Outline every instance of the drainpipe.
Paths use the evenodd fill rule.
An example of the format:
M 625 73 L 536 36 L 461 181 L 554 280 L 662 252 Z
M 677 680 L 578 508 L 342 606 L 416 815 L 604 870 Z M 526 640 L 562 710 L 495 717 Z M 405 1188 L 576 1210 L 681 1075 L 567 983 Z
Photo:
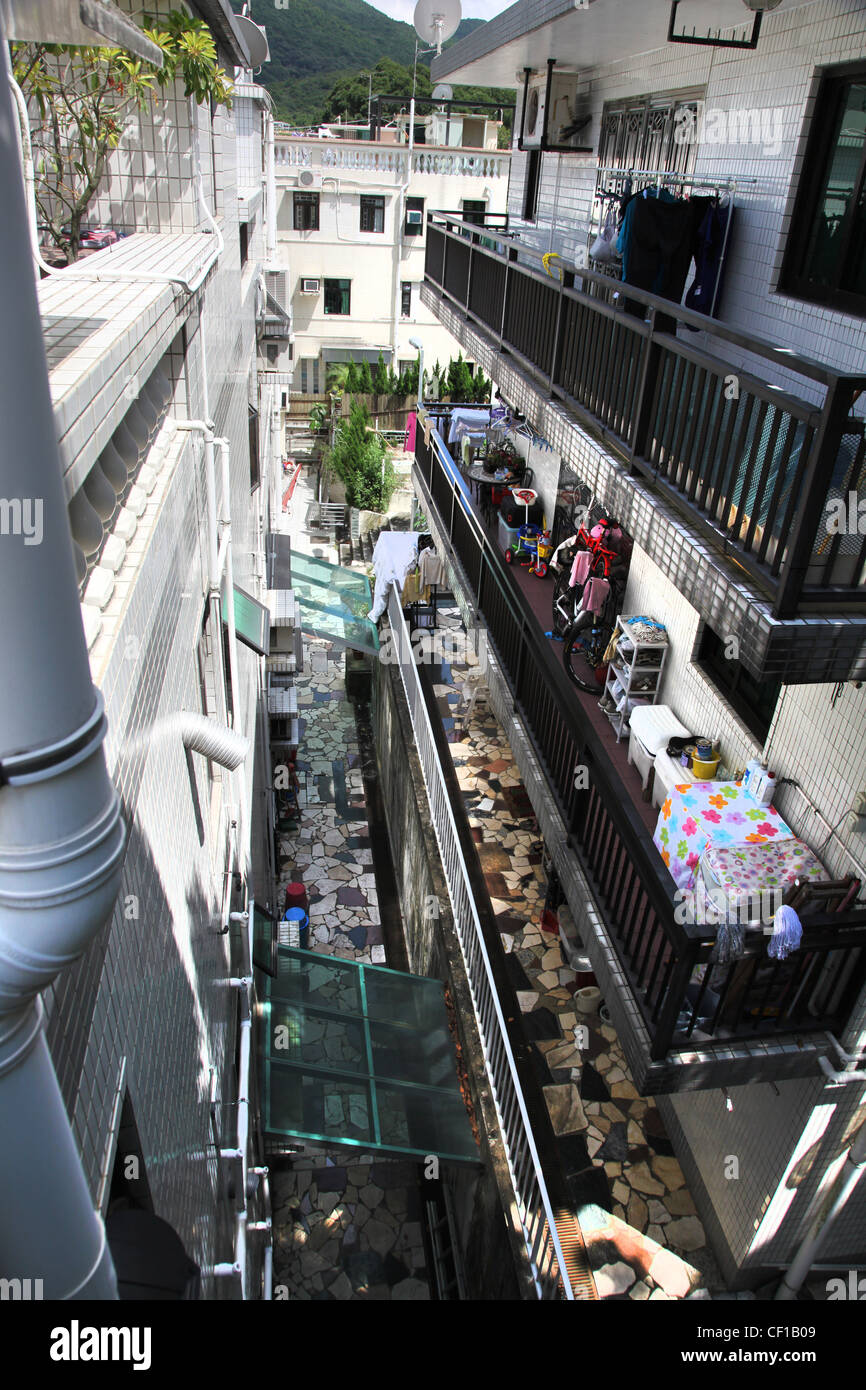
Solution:
M 111 914 L 120 883 L 125 835 L 118 796 L 108 776 L 103 747 L 106 725 L 102 700 L 91 681 L 30 249 L 30 231 L 15 135 L 16 118 L 8 84 L 0 81 L 0 175 L 5 211 L 0 223 L 0 258 L 4 279 L 4 312 L 0 337 L 0 470 L 6 502 L 14 521 L 13 499 L 42 517 L 40 542 L 14 528 L 0 540 L 0 593 L 9 596 L 4 608 L 5 659 L 0 670 L 0 1165 L 0 1276 L 42 1280 L 45 1299 L 117 1299 L 116 1279 L 102 1221 L 96 1212 L 44 1035 L 40 992 L 86 951 Z
M 843 1164 L 826 1196 L 817 1195 L 807 1233 L 794 1261 L 786 1273 L 775 1297 L 777 1301 L 794 1301 L 838 1217 L 866 1170 L 866 1124 L 862 1124 Z M 866 1075 L 859 1074 L 860 1083 L 866 1083 Z
M 267 233 L 266 252 L 268 264 L 276 263 L 276 222 L 277 216 L 274 141 L 274 124 L 273 115 L 266 111 L 265 116 L 266 181 L 268 215 L 267 220 Z
M 229 657 L 234 706 L 233 723 L 236 729 L 240 721 L 240 682 L 237 634 L 235 617 L 231 522 L 230 477 L 230 448 L 228 439 L 221 438 L 216 441 L 220 451 L 222 475 L 222 524 L 224 536 L 227 623 L 229 642 Z M 243 827 L 243 837 L 239 833 L 238 844 L 245 842 L 249 824 L 245 772 L 241 767 L 238 778 L 239 831 Z M 246 862 L 241 870 L 246 880 L 249 866 Z
M 175 422 L 179 430 L 201 433 L 204 443 L 208 545 L 207 563 L 208 567 L 209 601 L 214 657 L 216 668 L 216 682 L 219 719 L 224 725 L 228 725 L 228 711 L 223 667 L 222 644 L 220 640 L 222 619 L 221 608 L 221 570 L 219 561 L 214 440 L 213 423 L 201 420 L 179 420 Z M 204 347 L 204 325 L 200 319 L 200 332 L 203 351 Z

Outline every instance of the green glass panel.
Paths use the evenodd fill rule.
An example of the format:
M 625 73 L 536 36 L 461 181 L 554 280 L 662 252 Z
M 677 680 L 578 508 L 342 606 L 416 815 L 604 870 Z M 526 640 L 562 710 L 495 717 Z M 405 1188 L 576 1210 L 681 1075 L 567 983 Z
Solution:
M 279 946 L 276 976 L 263 979 L 263 1026 L 260 1033 L 264 1066 L 265 1124 L 267 1132 L 423 1156 L 433 1153 L 456 1160 L 477 1161 L 478 1154 L 458 1082 L 455 1054 L 441 981 Z
M 259 654 L 267 656 L 269 652 L 270 620 L 269 610 L 242 589 L 234 585 L 234 613 L 236 632 L 239 639 Z M 224 621 L 228 621 L 227 594 L 222 595 L 222 616 Z

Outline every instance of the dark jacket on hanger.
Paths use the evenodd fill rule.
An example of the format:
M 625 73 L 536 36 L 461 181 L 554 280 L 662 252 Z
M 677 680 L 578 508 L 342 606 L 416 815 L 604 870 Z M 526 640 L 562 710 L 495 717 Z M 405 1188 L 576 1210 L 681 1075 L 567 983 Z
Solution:
M 712 202 L 697 229 L 695 250 L 696 276 L 685 297 L 686 306 L 698 312 L 711 316 L 717 313 L 723 283 L 727 250 L 730 246 L 730 234 L 726 243 L 726 230 L 733 221 L 734 208 L 732 203 L 724 207 Z
M 697 228 L 712 202 L 709 198 L 697 197 L 687 200 L 664 197 L 666 190 L 662 190 L 659 198 L 635 199 L 627 279 L 629 283 L 677 303 L 681 300 L 692 258 Z M 663 332 L 676 333 L 676 321 L 668 315 L 656 314 L 656 328 Z M 626 309 L 640 317 L 644 316 L 644 306 L 627 304 Z

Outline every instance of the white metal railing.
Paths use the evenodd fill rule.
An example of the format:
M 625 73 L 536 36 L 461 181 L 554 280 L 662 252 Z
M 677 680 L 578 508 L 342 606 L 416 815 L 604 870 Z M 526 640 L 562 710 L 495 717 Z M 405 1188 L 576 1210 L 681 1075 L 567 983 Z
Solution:
M 388 599 L 388 615 L 422 769 L 435 833 L 443 866 L 490 1081 L 500 1123 L 525 1243 L 539 1299 L 557 1299 L 560 1281 L 566 1300 L 575 1299 L 534 1139 L 463 855 L 401 604 L 399 591 L 392 583 Z

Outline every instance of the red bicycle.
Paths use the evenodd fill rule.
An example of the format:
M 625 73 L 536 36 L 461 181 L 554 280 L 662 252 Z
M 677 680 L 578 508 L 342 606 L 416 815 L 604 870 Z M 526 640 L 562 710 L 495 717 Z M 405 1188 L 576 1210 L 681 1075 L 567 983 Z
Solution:
M 552 603 L 552 627 L 555 636 L 563 637 L 567 629 L 573 625 L 578 615 L 585 584 L 590 578 L 603 578 L 609 581 L 624 574 L 626 566 L 618 549 L 614 548 L 622 540 L 622 531 L 614 518 L 603 518 L 589 530 L 586 523 L 580 524 L 578 532 L 558 546 L 548 563 L 556 575 Z M 575 558 L 580 550 L 588 552 L 592 558 L 583 582 L 571 585 L 571 576 Z

